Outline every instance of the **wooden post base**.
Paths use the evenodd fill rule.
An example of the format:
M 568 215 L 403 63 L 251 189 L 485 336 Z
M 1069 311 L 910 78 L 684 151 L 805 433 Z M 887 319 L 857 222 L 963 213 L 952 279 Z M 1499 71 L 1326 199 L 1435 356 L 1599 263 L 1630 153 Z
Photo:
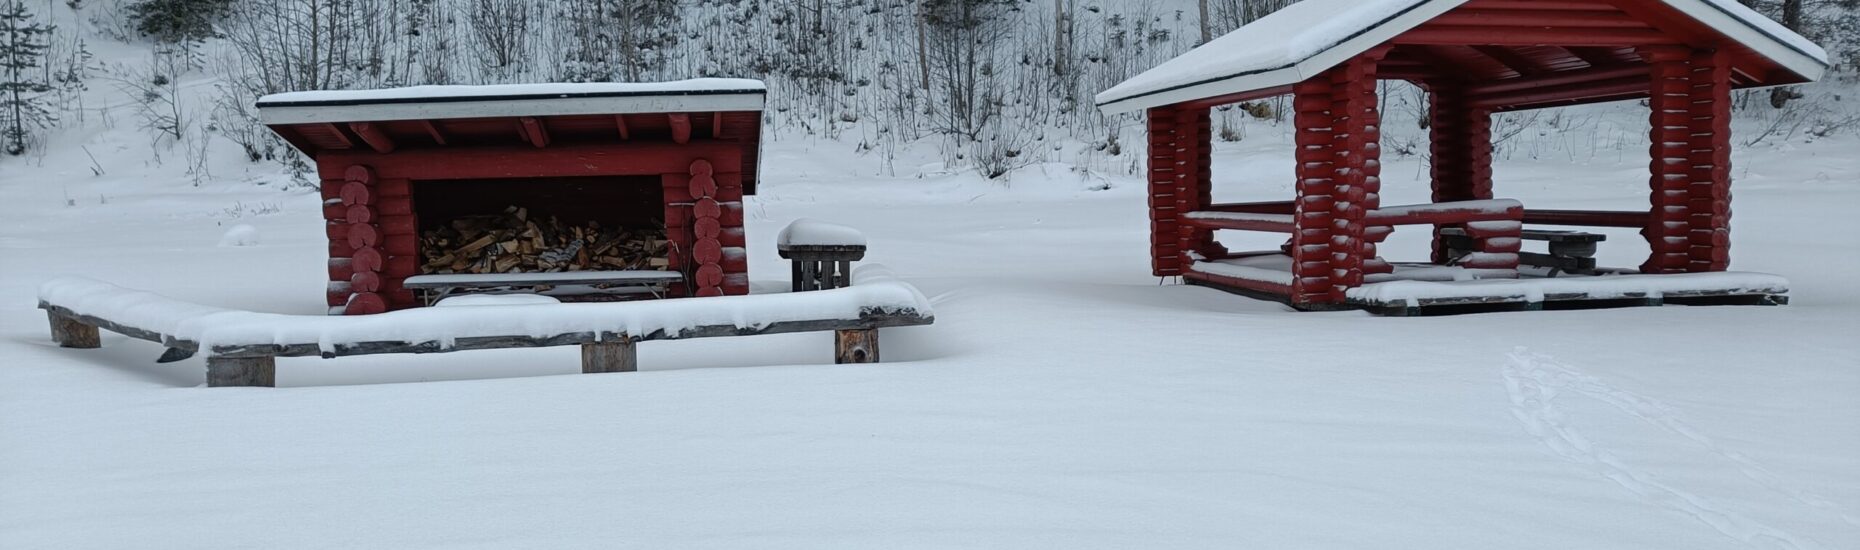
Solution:
M 854 330 L 835 330 L 836 342 L 836 349 L 835 360 L 836 364 L 848 364 L 875 363 L 879 362 L 879 345 L 877 329 L 858 329 Z
M 98 327 L 86 324 L 76 319 L 56 313 L 48 311 L 52 339 L 62 347 L 87 349 L 100 347 L 100 333 Z
M 207 381 L 209 387 L 275 387 L 275 358 L 268 356 L 263 357 L 241 357 L 237 358 L 219 357 L 207 357 L 208 372 Z
M 582 344 L 582 373 L 637 372 L 637 344 L 629 339 L 624 339 L 619 341 Z

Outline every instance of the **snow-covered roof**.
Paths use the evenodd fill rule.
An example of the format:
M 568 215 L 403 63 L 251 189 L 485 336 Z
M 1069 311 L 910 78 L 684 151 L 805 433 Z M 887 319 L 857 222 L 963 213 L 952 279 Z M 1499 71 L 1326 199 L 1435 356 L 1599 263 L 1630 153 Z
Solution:
M 766 85 L 757 79 L 703 78 L 659 83 L 552 83 L 464 86 L 458 85 L 422 86 L 369 90 L 307 91 L 266 95 L 257 101 L 261 120 L 268 125 L 284 124 L 495 117 L 684 112 L 761 111 L 765 105 Z
M 1105 113 L 1127 112 L 1197 99 L 1273 88 L 1303 81 L 1462 5 L 1468 0 L 1303 0 L 1211 41 L 1098 94 L 1095 101 Z M 1829 65 L 1826 51 L 1802 36 L 1732 0 L 1648 0 L 1662 2 L 1807 79 L 1817 80 Z

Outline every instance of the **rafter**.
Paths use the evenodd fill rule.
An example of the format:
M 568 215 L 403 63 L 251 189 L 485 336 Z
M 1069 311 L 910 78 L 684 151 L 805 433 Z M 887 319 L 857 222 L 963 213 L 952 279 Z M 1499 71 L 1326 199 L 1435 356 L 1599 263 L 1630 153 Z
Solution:
M 379 126 L 372 122 L 352 122 L 347 125 L 361 138 L 363 142 L 378 153 L 384 154 L 394 152 L 397 143 Z
M 667 115 L 674 143 L 685 144 L 689 142 L 691 137 L 692 129 L 690 118 L 687 113 L 673 113 Z
M 630 133 L 628 124 L 623 114 L 616 114 L 614 117 L 619 137 L 623 140 L 630 140 Z
M 420 120 L 419 123 L 436 144 L 443 146 L 448 145 L 446 136 L 441 131 L 431 120 Z
M 529 143 L 538 148 L 543 148 L 548 146 L 550 142 L 550 137 L 542 121 L 534 117 L 521 117 L 519 120 L 521 133 Z

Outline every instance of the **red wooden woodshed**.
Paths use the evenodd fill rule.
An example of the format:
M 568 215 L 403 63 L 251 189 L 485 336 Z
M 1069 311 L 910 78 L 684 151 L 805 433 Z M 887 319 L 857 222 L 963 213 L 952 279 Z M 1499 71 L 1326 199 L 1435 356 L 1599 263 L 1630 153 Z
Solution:
M 419 306 L 413 293 L 400 285 L 409 277 L 422 274 L 419 231 L 461 215 L 487 213 L 514 203 L 619 225 L 664 224 L 671 268 L 685 276 L 668 290 L 675 296 L 739 295 L 748 293 L 742 199 L 755 191 L 765 85 L 755 80 L 700 79 L 648 84 L 597 83 L 477 86 L 429 86 L 383 90 L 285 93 L 261 98 L 257 103 L 263 122 L 314 160 L 321 185 L 329 244 L 329 302 L 332 314 L 366 314 Z
M 1285 302 L 1301 309 L 1361 308 L 1413 312 L 1420 306 L 1598 301 L 1785 302 L 1786 282 L 1772 276 L 1738 274 L 1652 279 L 1605 270 L 1555 281 L 1454 284 L 1452 280 L 1520 278 L 1520 237 L 1563 238 L 1560 232 L 1523 231 L 1522 224 L 1639 228 L 1653 252 L 1636 270 L 1640 274 L 1725 273 L 1730 261 L 1730 94 L 1733 89 L 1800 83 L 1817 79 L 1829 65 L 1820 47 L 1730 0 L 1304 0 L 1099 94 L 1099 107 L 1109 113 L 1147 111 L 1153 274 Z M 1631 99 L 1644 99 L 1651 107 L 1650 204 L 1644 209 L 1611 212 L 1527 209 L 1515 201 L 1495 200 L 1491 131 L 1493 113 Z M 1215 205 L 1210 198 L 1210 107 L 1291 94 L 1297 181 L 1294 201 Z M 1377 80 L 1405 80 L 1425 88 L 1430 99 L 1432 204 L 1385 208 L 1380 200 Z M 1380 257 L 1377 245 L 1398 225 L 1432 226 L 1435 248 L 1428 264 L 1399 264 Z M 1289 233 L 1282 250 L 1236 253 L 1225 250 L 1212 236 L 1217 229 Z

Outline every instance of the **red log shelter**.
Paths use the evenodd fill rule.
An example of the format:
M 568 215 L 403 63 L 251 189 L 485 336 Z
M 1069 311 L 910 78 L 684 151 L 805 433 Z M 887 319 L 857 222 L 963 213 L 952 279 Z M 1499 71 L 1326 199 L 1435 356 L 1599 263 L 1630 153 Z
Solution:
M 407 278 L 422 274 L 419 232 L 462 216 L 494 213 L 514 204 L 618 226 L 664 226 L 671 271 L 682 273 L 684 282 L 669 287 L 674 296 L 740 295 L 748 292 L 742 200 L 756 188 L 761 117 L 767 91 L 759 80 L 701 79 L 676 82 L 636 84 L 609 83 L 415 87 L 380 90 L 299 92 L 267 96 L 256 102 L 263 123 L 314 160 L 321 185 L 329 246 L 329 302 L 332 314 L 366 314 L 420 306 L 413 292 L 401 286 Z
M 1561 300 L 1696 298 L 1698 303 L 1785 302 L 1786 280 L 1732 274 L 1651 280 L 1646 275 L 1723 273 L 1730 262 L 1730 92 L 1734 89 L 1802 83 L 1818 79 L 1829 65 L 1821 48 L 1732 0 L 1305 0 L 1197 48 L 1098 95 L 1097 103 L 1106 113 L 1147 112 L 1153 274 L 1275 300 L 1308 310 L 1352 308 L 1414 312 L 1417 304 L 1552 303 Z M 1614 212 L 1531 209 L 1494 196 L 1491 124 L 1493 113 L 1632 99 L 1645 99 L 1651 108 L 1650 201 L 1646 209 Z M 1292 98 L 1297 183 L 1294 201 L 1217 205 L 1210 198 L 1210 107 L 1289 94 Z M 1636 270 L 1593 270 L 1593 292 L 1567 276 L 1551 287 L 1525 281 L 1486 285 L 1378 287 L 1378 283 L 1520 278 L 1521 237 L 1555 241 L 1573 232 L 1523 230 L 1523 224 L 1639 228 L 1653 252 Z M 1380 203 L 1378 80 L 1410 81 L 1429 93 L 1432 204 L 1388 208 Z M 1400 225 L 1432 226 L 1433 256 L 1426 264 L 1396 264 L 1378 255 L 1378 244 Z M 1212 237 L 1216 230 L 1268 231 L 1291 235 L 1281 251 L 1228 252 Z

